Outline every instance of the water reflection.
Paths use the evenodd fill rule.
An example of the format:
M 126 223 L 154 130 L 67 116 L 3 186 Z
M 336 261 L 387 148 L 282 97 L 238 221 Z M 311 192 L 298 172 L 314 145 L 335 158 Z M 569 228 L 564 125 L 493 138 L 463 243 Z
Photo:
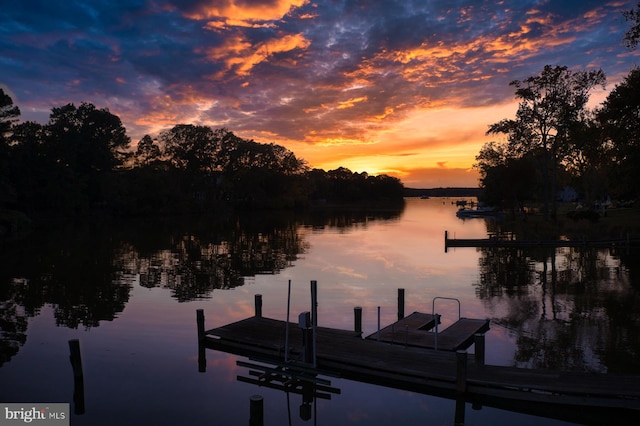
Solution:
M 334 228 L 342 230 L 366 224 L 372 221 L 399 218 L 401 210 L 375 213 L 365 212 L 318 212 L 302 216 L 289 213 L 258 214 L 228 217 L 207 216 L 157 219 L 114 224 L 96 223 L 72 224 L 62 227 L 51 227 L 20 241 L 5 242 L 0 248 L 5 265 L 0 272 L 0 366 L 16 355 L 27 338 L 28 318 L 37 316 L 45 304 L 53 306 L 56 325 L 76 329 L 98 327 L 101 321 L 112 321 L 125 309 L 133 286 L 170 289 L 172 297 L 181 302 L 208 298 L 215 289 L 229 289 L 244 285 L 245 278 L 261 274 L 277 274 L 310 248 L 299 230 L 302 225 L 317 229 Z
M 492 322 L 507 328 L 516 341 L 515 365 L 523 367 L 581 371 L 640 373 L 640 354 L 635 350 L 640 344 L 640 296 L 629 278 L 638 264 L 638 249 L 561 248 L 557 249 L 481 248 L 479 281 L 475 284 L 477 296 L 482 299 L 493 316 Z

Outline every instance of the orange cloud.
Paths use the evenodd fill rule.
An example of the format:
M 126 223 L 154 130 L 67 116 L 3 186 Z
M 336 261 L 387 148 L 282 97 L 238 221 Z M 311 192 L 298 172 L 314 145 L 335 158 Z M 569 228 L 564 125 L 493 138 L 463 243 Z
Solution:
M 224 21 L 228 26 L 252 26 L 254 23 L 280 19 L 289 13 L 294 9 L 306 4 L 310 0 L 278 0 L 255 2 L 250 2 L 239 0 L 212 0 L 207 4 L 203 4 L 197 9 L 189 12 L 185 14 L 188 18 L 196 20 L 204 20 L 211 19 Z
M 353 108 L 357 103 L 368 101 L 367 100 L 367 96 L 362 96 L 364 97 L 353 98 L 343 101 L 338 102 L 338 106 L 335 108 L 339 109 Z
M 224 44 L 216 47 L 208 48 L 206 51 L 207 58 L 213 62 L 222 61 L 226 64 L 227 70 L 233 69 L 236 74 L 243 76 L 249 74 L 253 67 L 264 61 L 268 61 L 271 56 L 277 53 L 288 52 L 297 49 L 307 49 L 311 42 L 305 38 L 302 34 L 293 34 L 284 36 L 253 45 L 248 41 L 244 35 L 238 33 L 225 38 Z

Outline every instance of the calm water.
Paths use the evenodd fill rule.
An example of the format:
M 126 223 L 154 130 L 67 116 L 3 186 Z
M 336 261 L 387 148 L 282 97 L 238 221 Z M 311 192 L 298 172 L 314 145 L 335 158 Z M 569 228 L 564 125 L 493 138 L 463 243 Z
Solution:
M 406 290 L 406 314 L 415 311 L 431 312 L 433 297 L 459 298 L 463 317 L 492 318 L 491 328 L 486 337 L 488 364 L 582 371 L 640 372 L 640 302 L 639 253 L 607 250 L 495 250 L 457 249 L 444 253 L 444 230 L 459 238 L 484 237 L 498 225 L 478 219 L 458 220 L 451 199 L 428 199 L 409 199 L 404 210 L 382 214 L 331 214 L 301 217 L 248 216 L 221 220 L 198 218 L 106 225 L 77 225 L 62 229 L 51 229 L 18 241 L 2 243 L 0 281 L 0 402 L 68 402 L 73 404 L 73 380 L 67 341 L 80 339 L 84 376 L 85 413 L 72 415 L 71 425 L 248 425 L 250 396 L 257 394 L 264 396 L 265 425 L 309 424 L 300 418 L 302 397 L 237 381 L 248 370 L 235 366 L 239 357 L 207 350 L 207 372 L 198 372 L 196 309 L 204 309 L 207 329 L 253 315 L 254 294 L 263 294 L 263 316 L 286 319 L 288 280 L 292 282 L 291 316 L 310 309 L 309 281 L 318 281 L 318 325 L 352 329 L 354 306 L 362 306 L 364 334 L 376 331 L 378 306 L 383 326 L 395 320 L 398 287 Z M 341 390 L 329 400 L 317 400 L 311 412 L 314 425 L 454 425 L 455 402 L 437 397 L 332 378 L 331 385 Z M 564 422 L 486 407 L 478 410 L 465 406 L 465 424 L 556 425 Z M 446 325 L 457 318 L 457 304 L 440 300 L 436 306 Z

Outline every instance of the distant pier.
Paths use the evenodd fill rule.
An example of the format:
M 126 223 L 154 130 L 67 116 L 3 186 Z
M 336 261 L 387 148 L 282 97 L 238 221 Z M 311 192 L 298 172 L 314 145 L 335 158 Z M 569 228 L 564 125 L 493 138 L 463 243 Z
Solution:
M 450 247 L 520 247 L 548 247 L 552 248 L 567 247 L 601 247 L 622 246 L 627 247 L 633 242 L 629 237 L 625 238 L 600 240 L 527 240 L 509 239 L 494 237 L 483 239 L 463 239 L 449 238 L 448 231 L 445 231 L 444 237 L 445 251 L 446 253 Z

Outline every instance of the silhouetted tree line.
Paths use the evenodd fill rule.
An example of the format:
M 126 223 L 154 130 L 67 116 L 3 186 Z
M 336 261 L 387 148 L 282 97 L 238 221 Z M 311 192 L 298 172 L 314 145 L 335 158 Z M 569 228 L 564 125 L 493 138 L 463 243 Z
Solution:
M 6 93 L 0 88 L 0 208 L 22 211 L 29 215 L 80 214 L 98 210 L 118 215 L 136 215 L 230 209 L 306 208 L 316 200 L 331 204 L 402 203 L 403 186 L 397 178 L 356 173 L 344 168 L 330 171 L 309 168 L 304 161 L 280 145 L 260 143 L 240 138 L 228 130 L 188 124 L 180 124 L 161 132 L 156 138 L 146 135 L 133 147 L 120 118 L 89 103 L 71 104 L 52 109 L 48 123 L 42 125 L 31 121 L 19 123 L 20 110 Z
M 505 119 L 489 126 L 488 134 L 506 134 L 506 141 L 485 143 L 475 160 L 481 176 L 482 197 L 487 203 L 515 209 L 527 202 L 536 201 L 542 203 L 545 217 L 555 217 L 557 210 L 556 202 L 561 188 L 567 185 L 575 188 L 588 206 L 606 197 L 630 200 L 637 200 L 640 189 L 637 184 L 640 178 L 640 95 L 640 68 L 633 68 L 626 78 L 611 91 L 605 101 L 593 110 L 587 108 L 590 89 L 605 83 L 605 74 L 600 70 L 574 72 L 562 66 L 546 66 L 539 75 L 511 83 L 516 89 L 515 93 L 520 102 L 515 119 Z

